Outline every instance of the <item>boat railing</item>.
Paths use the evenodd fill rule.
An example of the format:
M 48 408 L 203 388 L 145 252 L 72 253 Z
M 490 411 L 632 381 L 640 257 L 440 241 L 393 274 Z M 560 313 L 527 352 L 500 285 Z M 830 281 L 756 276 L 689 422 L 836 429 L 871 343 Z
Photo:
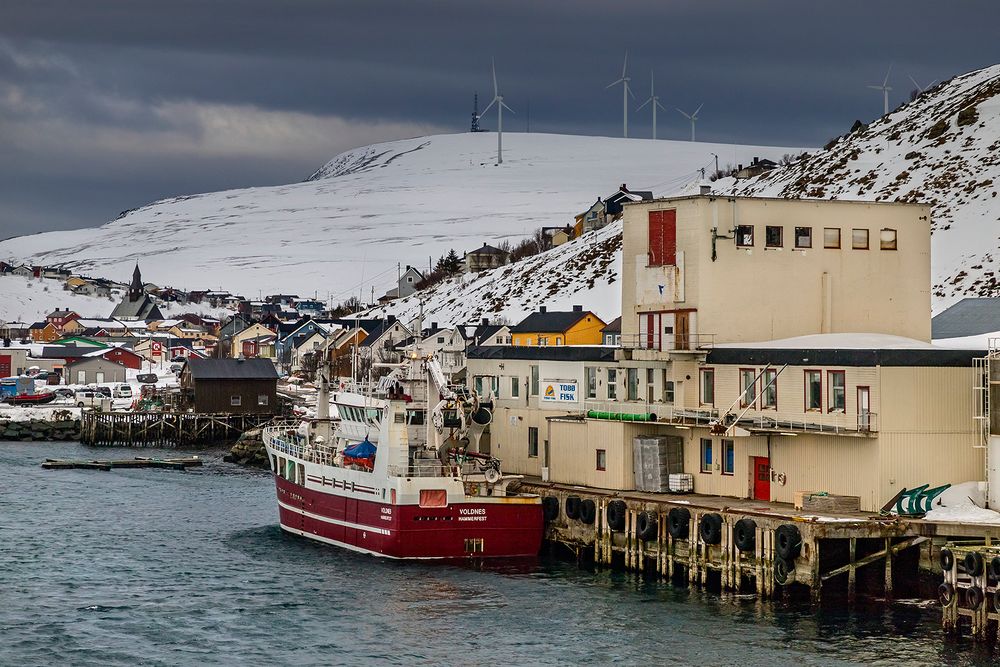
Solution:
M 480 472 L 478 466 L 473 462 L 466 462 L 461 465 L 454 463 L 445 466 L 439 461 L 435 459 L 423 459 L 413 461 L 407 465 L 397 464 L 388 466 L 387 471 L 389 476 L 406 478 L 455 477 L 462 477 Z
M 335 448 L 327 444 L 321 444 L 310 442 L 307 436 L 298 432 L 296 424 L 280 424 L 263 428 L 263 435 L 265 440 L 272 448 L 289 456 L 316 463 L 333 466 L 336 453 Z

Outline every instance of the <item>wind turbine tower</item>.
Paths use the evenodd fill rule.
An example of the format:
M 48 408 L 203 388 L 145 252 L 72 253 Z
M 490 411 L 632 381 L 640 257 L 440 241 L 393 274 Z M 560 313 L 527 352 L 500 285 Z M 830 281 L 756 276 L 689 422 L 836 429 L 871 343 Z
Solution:
M 698 114 L 704 105 L 703 102 L 692 114 L 688 114 L 677 107 L 677 111 L 690 120 L 691 128 L 691 140 L 692 142 L 696 141 L 695 134 L 695 125 L 698 118 Z
M 652 103 L 652 139 L 657 140 L 657 108 L 664 110 L 666 110 L 659 101 L 659 97 L 655 93 L 653 73 L 651 69 L 651 80 L 650 97 L 636 109 L 637 112 L 648 104 Z
M 892 90 L 887 84 L 892 68 L 892 64 L 890 64 L 883 82 L 880 86 L 876 85 L 869 85 L 868 88 L 883 91 L 884 109 L 884 115 L 889 114 L 889 109 L 888 92 Z
M 484 115 L 495 103 L 497 106 L 497 134 L 498 140 L 497 165 L 502 164 L 502 141 L 503 123 L 502 125 L 503 109 L 505 108 L 512 113 L 515 113 L 511 108 L 504 103 L 503 98 L 498 86 L 495 68 L 495 58 L 492 62 L 492 72 L 494 91 L 494 98 L 483 111 Z
M 627 73 L 627 52 L 626 50 L 621 78 L 606 86 L 606 90 L 620 83 L 623 83 L 623 137 L 628 138 L 628 97 L 631 96 L 636 99 L 630 88 L 630 78 Z

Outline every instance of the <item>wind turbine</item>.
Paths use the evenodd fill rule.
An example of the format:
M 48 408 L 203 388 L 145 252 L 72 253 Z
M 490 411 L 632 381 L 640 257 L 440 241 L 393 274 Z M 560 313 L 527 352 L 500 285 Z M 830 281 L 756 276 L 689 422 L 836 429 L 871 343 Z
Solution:
M 637 112 L 652 102 L 652 137 L 655 141 L 657 137 L 657 107 L 663 110 L 666 110 L 659 101 L 659 97 L 655 94 L 653 73 L 651 69 L 651 80 L 650 97 L 636 109 Z
M 926 86 L 922 86 L 911 76 L 909 77 L 911 81 L 921 94 L 929 88 L 934 85 L 937 81 L 936 79 L 931 82 Z
M 500 92 L 498 87 L 495 67 L 495 59 L 491 59 L 494 94 L 494 98 L 483 111 L 483 116 L 495 103 L 497 107 L 498 118 L 497 125 L 498 148 L 497 155 L 497 165 L 502 164 L 502 134 L 503 130 L 502 121 L 502 113 L 504 108 L 513 113 L 515 112 L 503 102 L 503 96 Z
M 687 118 L 688 118 L 691 124 L 691 141 L 694 142 L 695 140 L 695 124 L 698 118 L 698 114 L 704 105 L 704 102 L 690 115 L 678 108 L 676 110 Z
M 630 78 L 627 74 L 627 51 L 626 51 L 623 65 L 622 76 L 617 80 L 606 86 L 606 90 L 620 83 L 623 83 L 623 137 L 628 137 L 628 96 L 635 97 L 630 88 Z
M 884 107 L 884 115 L 889 114 L 889 109 L 888 92 L 892 90 L 892 88 L 887 86 L 888 79 L 892 68 L 892 63 L 890 65 L 882 85 L 878 86 L 872 85 L 867 86 L 868 88 L 883 91 Z

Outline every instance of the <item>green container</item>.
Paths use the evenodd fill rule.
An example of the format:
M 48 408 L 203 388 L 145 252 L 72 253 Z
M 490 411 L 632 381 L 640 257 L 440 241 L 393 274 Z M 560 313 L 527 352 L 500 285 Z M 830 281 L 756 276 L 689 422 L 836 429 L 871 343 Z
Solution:
M 590 410 L 586 414 L 587 418 L 594 419 L 635 422 L 656 421 L 656 415 L 652 413 L 640 413 L 636 414 L 632 413 L 610 412 Z

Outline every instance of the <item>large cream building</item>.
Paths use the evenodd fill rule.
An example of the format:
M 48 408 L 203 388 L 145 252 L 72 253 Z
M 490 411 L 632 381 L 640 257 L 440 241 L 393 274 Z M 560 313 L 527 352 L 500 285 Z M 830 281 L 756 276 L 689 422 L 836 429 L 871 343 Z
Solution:
M 684 470 L 694 476 L 694 492 L 791 503 L 796 490 L 859 496 L 863 510 L 877 510 L 901 489 L 982 479 L 984 472 L 981 425 L 974 420 L 975 351 L 946 350 L 930 345 L 929 209 L 920 205 L 739 199 L 699 196 L 629 204 L 625 209 L 622 346 L 469 351 L 469 383 L 495 388 L 496 412 L 488 440 L 507 471 L 549 477 L 552 481 L 623 490 L 633 488 L 632 440 L 639 435 L 666 435 L 683 442 Z M 637 422 L 595 418 L 593 413 L 655 414 L 655 419 Z M 560 400 L 546 399 L 544 390 L 553 383 L 567 389 Z

